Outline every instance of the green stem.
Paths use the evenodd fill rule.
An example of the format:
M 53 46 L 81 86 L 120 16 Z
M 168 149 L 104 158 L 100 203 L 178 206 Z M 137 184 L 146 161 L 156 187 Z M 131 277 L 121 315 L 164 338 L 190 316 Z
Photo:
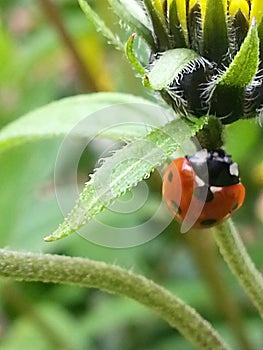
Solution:
M 249 339 L 247 338 L 243 320 L 244 319 L 237 299 L 231 292 L 229 287 L 226 283 L 225 279 L 221 272 L 220 257 L 217 253 L 216 245 L 212 236 L 209 230 L 203 230 L 200 235 L 200 230 L 193 230 L 183 237 L 184 240 L 190 248 L 198 266 L 200 271 L 209 287 L 214 301 L 214 308 L 220 310 L 221 315 L 223 314 L 226 318 L 232 331 L 236 338 L 236 340 L 239 344 L 239 350 L 252 350 L 253 347 L 250 343 Z
M 210 150 L 214 150 L 219 148 L 223 146 L 224 127 L 223 126 L 219 119 L 213 116 L 209 116 L 208 123 L 204 125 L 203 129 L 199 131 L 196 135 L 197 138 L 202 148 L 206 148 Z
M 254 304 L 257 308 L 261 316 L 263 317 L 263 279 L 262 275 L 256 268 L 254 264 L 250 258 L 242 241 L 239 236 L 237 231 L 231 220 L 228 220 L 227 222 L 213 229 L 216 241 L 219 247 L 220 251 L 224 258 L 227 263 L 234 274 L 238 279 L 249 297 Z
M 160 286 L 142 276 L 133 273 L 117 266 L 109 265 L 102 262 L 98 262 L 80 258 L 76 258 L 54 255 L 45 255 L 7 251 L 0 248 L 0 276 L 8 277 L 14 280 L 27 281 L 39 281 L 51 283 L 61 283 L 72 284 L 84 287 L 92 287 L 131 298 L 148 307 L 173 327 L 177 329 L 191 342 L 195 345 L 197 349 L 208 350 L 223 350 L 229 349 L 225 343 L 207 321 L 206 321 L 193 309 L 178 298 Z

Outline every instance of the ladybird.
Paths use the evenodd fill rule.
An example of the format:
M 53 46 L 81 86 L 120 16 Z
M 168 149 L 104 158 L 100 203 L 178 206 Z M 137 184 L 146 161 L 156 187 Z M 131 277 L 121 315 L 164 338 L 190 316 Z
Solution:
M 227 154 L 223 149 L 212 150 L 202 149 L 191 156 L 175 159 L 166 169 L 163 180 L 163 199 L 176 220 L 180 223 L 188 222 L 188 229 L 192 227 L 197 228 L 208 228 L 216 225 L 227 219 L 242 206 L 245 196 L 245 188 L 240 181 L 239 172 L 237 163 L 233 162 L 231 156 Z

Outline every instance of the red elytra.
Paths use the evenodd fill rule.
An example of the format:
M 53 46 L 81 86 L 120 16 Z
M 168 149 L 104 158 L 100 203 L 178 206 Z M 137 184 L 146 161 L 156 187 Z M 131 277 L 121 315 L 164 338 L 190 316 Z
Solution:
M 228 218 L 243 205 L 245 194 L 245 187 L 240 183 L 232 185 L 219 187 L 215 186 L 208 186 L 207 188 L 212 196 L 212 200 L 211 198 L 207 201 L 206 197 L 201 199 L 196 196 L 196 193 L 198 193 L 200 182 L 191 164 L 187 158 L 179 158 L 172 161 L 172 162 L 166 169 L 163 179 L 163 198 L 167 206 L 178 222 L 181 223 L 185 220 L 186 215 L 191 215 L 191 211 L 187 213 L 191 202 L 191 206 L 201 208 L 201 212 L 197 218 L 193 218 L 194 221 L 193 228 L 208 228 L 217 225 Z M 187 217 L 188 221 L 191 221 L 191 217 Z

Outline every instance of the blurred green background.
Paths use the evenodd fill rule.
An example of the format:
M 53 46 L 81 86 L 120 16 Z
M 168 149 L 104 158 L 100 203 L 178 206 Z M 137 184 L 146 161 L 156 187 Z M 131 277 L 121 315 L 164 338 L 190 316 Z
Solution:
M 172 222 L 161 235 L 144 245 L 127 249 L 112 249 L 93 244 L 76 235 L 55 243 L 44 243 L 43 238 L 53 230 L 63 219 L 56 200 L 53 184 L 54 165 L 61 139 L 48 139 L 17 147 L 0 154 L 0 246 L 22 251 L 45 252 L 85 257 L 117 264 L 142 274 L 165 286 L 198 310 L 204 317 L 210 321 L 234 349 L 263 350 L 262 322 L 256 312 L 220 257 L 209 232 L 194 234 L 180 235 L 177 224 Z M 54 100 L 73 95 L 98 91 L 119 91 L 146 97 L 150 94 L 143 87 L 121 53 L 110 46 L 106 42 L 87 21 L 76 1 L 66 0 L 49 1 L 41 0 L 0 0 L 0 124 L 2 127 L 27 112 Z M 126 350 L 141 349 L 148 350 L 189 350 L 193 348 L 181 335 L 135 302 L 98 291 L 66 286 L 36 283 L 15 283 L 2 279 L 0 283 L 0 349 L 11 350 L 55 349 Z M 263 147 L 262 128 L 253 120 L 237 122 L 228 127 L 226 135 L 226 149 L 239 164 L 243 182 L 248 190 L 244 207 L 233 217 L 252 257 L 259 269 L 263 270 Z M 136 224 L 149 214 L 147 207 L 160 202 L 161 180 L 159 174 L 154 174 L 147 182 L 150 190 L 149 201 L 138 220 L 138 213 L 129 216 L 129 225 Z M 107 0 L 89 1 L 111 28 L 125 38 L 124 30 L 119 30 L 119 20 L 110 12 Z M 96 163 L 97 157 L 96 149 L 86 149 L 79 167 L 80 182 L 84 183 Z M 128 218 L 120 214 L 116 219 L 116 225 L 125 224 Z

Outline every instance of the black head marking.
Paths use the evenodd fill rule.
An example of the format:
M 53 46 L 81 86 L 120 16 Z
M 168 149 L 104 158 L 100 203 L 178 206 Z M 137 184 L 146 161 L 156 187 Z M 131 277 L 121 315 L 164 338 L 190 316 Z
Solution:
M 206 185 L 210 186 L 221 187 L 228 186 L 240 183 L 238 168 L 237 164 L 233 162 L 231 156 L 221 149 L 217 149 L 212 151 L 202 150 L 196 153 L 192 156 L 187 157 L 193 168 L 198 177 L 204 181 Z

